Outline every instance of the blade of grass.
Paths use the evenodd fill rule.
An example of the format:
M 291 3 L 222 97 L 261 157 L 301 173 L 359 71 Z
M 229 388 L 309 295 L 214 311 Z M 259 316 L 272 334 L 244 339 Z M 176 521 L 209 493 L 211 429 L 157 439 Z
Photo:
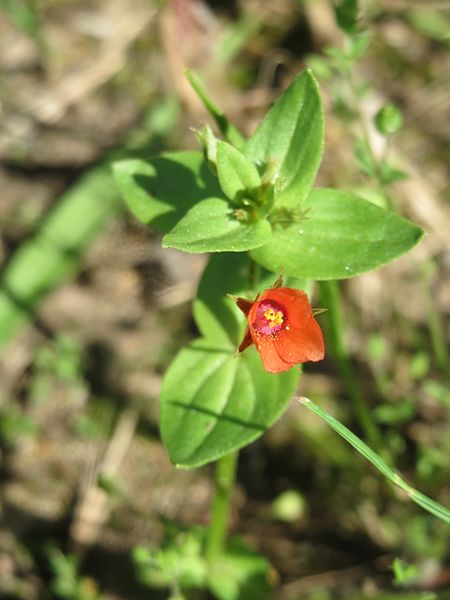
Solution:
M 46 57 L 48 50 L 42 29 L 41 19 L 39 13 L 38 4 L 36 0 L 0 0 L 0 10 L 6 14 L 12 23 L 35 41 L 38 46 L 41 55 L 41 59 Z
M 119 210 L 120 200 L 111 175 L 109 164 L 104 164 L 92 169 L 71 188 L 63 194 L 35 234 L 20 246 L 6 265 L 1 275 L 0 284 L 0 354 L 25 322 L 33 317 L 35 311 L 44 297 L 75 273 L 81 263 L 84 252 L 101 230 L 109 218 Z
M 342 312 L 342 306 L 341 295 L 338 281 L 320 281 L 320 294 L 321 300 L 327 309 L 327 317 L 329 328 L 328 334 L 329 334 L 330 345 L 342 378 L 345 384 L 357 418 L 363 432 L 369 442 L 379 450 L 381 447 L 381 436 L 377 425 L 364 401 L 363 395 L 352 363 L 345 344 L 344 335 L 344 322 Z
M 198 79 L 189 69 L 185 69 L 184 72 L 185 76 L 208 112 L 211 115 L 225 139 L 239 150 L 243 151 L 245 147 L 245 139 L 237 129 L 230 122 L 224 114 L 213 102 L 206 94 Z
M 375 452 L 345 426 L 323 409 L 318 406 L 309 399 L 301 396 L 298 401 L 322 419 L 361 454 L 375 466 L 390 482 L 404 490 L 411 500 L 432 514 L 450 524 L 450 511 L 439 503 L 431 499 L 408 484 Z
M 3 267 L 0 276 L 0 356 L 25 323 L 35 318 L 35 313 L 45 296 L 77 273 L 82 266 L 84 254 L 112 217 L 122 210 L 123 204 L 111 172 L 111 163 L 121 158 L 133 156 L 148 156 L 160 150 L 166 137 L 173 128 L 179 117 L 175 105 L 165 101 L 151 106 L 143 122 L 130 131 L 119 147 L 111 151 L 101 163 L 88 169 L 55 203 L 38 227 L 34 235 L 21 244 Z

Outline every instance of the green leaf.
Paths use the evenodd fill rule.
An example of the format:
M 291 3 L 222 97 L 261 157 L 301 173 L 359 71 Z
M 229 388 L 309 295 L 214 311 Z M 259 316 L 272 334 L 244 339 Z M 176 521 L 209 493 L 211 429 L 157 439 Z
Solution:
M 148 548 L 144 546 L 137 546 L 133 548 L 132 556 L 138 580 L 141 584 L 154 588 L 171 587 L 179 587 L 183 589 L 202 588 L 206 586 L 208 569 L 203 553 L 203 548 L 205 544 L 205 528 L 194 526 L 187 529 L 169 521 L 164 522 L 165 529 L 163 539 L 157 549 Z
M 163 247 L 172 247 L 187 252 L 195 253 L 218 252 L 224 251 L 231 252 L 240 252 L 249 250 L 262 245 L 271 237 L 271 226 L 265 219 L 249 223 L 240 220 L 233 214 L 233 210 L 228 202 L 220 198 L 210 198 L 193 206 L 187 213 L 163 239 L 162 243 Z
M 270 565 L 266 558 L 249 549 L 239 538 L 234 537 L 224 553 L 216 562 L 211 565 L 209 576 L 208 586 L 218 600 L 269 600 L 272 596 L 271 590 L 268 584 Z
M 244 292 L 248 286 L 250 261 L 246 255 L 240 253 L 228 254 L 216 254 L 212 256 L 203 274 L 193 306 L 194 317 L 201 334 L 205 337 L 225 346 L 230 345 L 234 348 L 238 347 L 244 332 L 244 316 L 235 303 L 226 296 L 227 292 L 251 299 L 251 294 Z M 255 291 L 253 298 L 257 295 Z
M 354 154 L 359 167 L 362 171 L 371 177 L 377 178 L 378 174 L 377 169 L 377 164 L 372 153 L 371 149 L 366 140 L 362 139 L 358 139 L 355 144 L 354 150 Z
M 349 46 L 346 52 L 346 56 L 351 60 L 356 60 L 360 59 L 364 55 L 368 48 L 372 39 L 372 34 L 367 31 L 357 34 L 353 35 L 349 40 Z
M 387 185 L 399 181 L 403 181 L 408 178 L 408 174 L 404 171 L 397 168 L 386 162 L 381 165 L 381 170 L 380 175 L 382 182 Z
M 235 147 L 243 150 L 245 146 L 245 140 L 241 133 L 234 127 L 224 114 L 214 103 L 205 92 L 199 80 L 189 69 L 185 69 L 184 74 L 206 109 L 212 117 L 223 136 Z
M 161 435 L 172 463 L 184 467 L 196 467 L 212 461 L 255 440 L 282 415 L 293 396 L 300 376 L 298 368 L 275 375 L 266 372 L 254 347 L 248 349 L 238 357 L 234 358 L 234 348 L 215 345 L 209 340 L 198 339 L 180 352 L 166 373 L 161 391 Z
M 396 584 L 400 585 L 404 585 L 412 582 L 420 576 L 420 572 L 417 566 L 413 564 L 409 564 L 397 557 L 393 560 L 392 568 L 394 576 L 394 580 Z
M 322 157 L 324 131 L 323 110 L 319 91 L 315 78 L 310 71 L 305 71 L 298 76 L 269 111 L 247 144 L 246 155 L 254 163 L 268 166 L 275 162 L 278 167 L 278 195 L 276 201 L 278 205 L 295 206 L 307 196 L 313 184 Z
M 225 195 L 231 200 L 238 203 L 245 197 L 254 197 L 262 183 L 258 172 L 254 164 L 240 152 L 235 148 L 226 142 L 220 141 L 217 144 L 217 168 L 220 185 Z
M 251 255 L 254 260 L 268 269 L 277 273 L 282 267 L 288 275 L 320 280 L 348 278 L 379 267 L 399 257 L 415 246 L 423 236 L 423 230 L 412 223 L 392 213 L 363 200 L 351 193 L 327 189 L 313 190 L 302 206 L 305 216 L 301 221 L 275 231 L 268 244 L 252 251 Z
M 157 230 L 166 232 L 173 228 L 180 219 L 197 203 L 208 198 L 222 195 L 217 179 L 211 172 L 201 152 L 173 152 L 152 158 L 148 162 L 141 159 L 130 159 L 118 161 L 112 165 L 116 183 L 132 213 L 144 224 L 150 224 Z
M 304 397 L 299 399 L 299 402 L 322 419 L 352 446 L 378 469 L 390 482 L 404 490 L 410 499 L 432 514 L 444 521 L 450 524 L 450 510 L 425 495 L 408 484 L 375 452 L 368 446 L 350 430 L 322 408 L 318 406 L 309 399 Z
M 358 0 L 334 0 L 334 9 L 337 23 L 340 29 L 349 34 L 353 34 L 357 32 L 357 28 Z

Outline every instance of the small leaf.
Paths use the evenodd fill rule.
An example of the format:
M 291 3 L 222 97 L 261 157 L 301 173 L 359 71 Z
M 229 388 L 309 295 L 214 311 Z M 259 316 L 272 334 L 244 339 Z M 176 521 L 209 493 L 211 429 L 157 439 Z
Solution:
M 371 33 L 367 32 L 362 32 L 352 36 L 349 41 L 349 47 L 346 53 L 347 57 L 351 60 L 356 60 L 360 59 L 364 55 L 367 50 L 372 39 Z
M 150 224 L 159 231 L 166 232 L 173 228 L 180 219 L 197 203 L 207 198 L 218 196 L 222 194 L 216 177 L 212 174 L 201 152 L 179 152 L 175 153 L 167 153 L 151 159 L 147 162 L 141 159 L 129 159 L 116 162 L 113 166 L 113 170 L 117 186 L 123 195 L 128 206 L 138 220 L 145 224 Z
M 252 162 L 265 166 L 275 163 L 278 167 L 279 182 L 277 204 L 288 206 L 298 205 L 308 194 L 314 181 L 322 157 L 324 129 L 322 104 L 316 80 L 310 71 L 305 71 L 298 76 L 269 111 L 247 144 L 246 155 Z
M 282 415 L 292 398 L 298 383 L 300 374 L 297 368 L 275 376 L 263 370 L 259 356 L 254 348 L 250 348 L 237 358 L 233 358 L 234 348 L 214 345 L 208 340 L 200 339 L 193 342 L 179 353 L 165 375 L 161 395 L 161 435 L 172 462 L 183 467 L 196 467 L 212 461 L 255 440 Z
M 219 180 L 222 190 L 229 199 L 237 203 L 245 197 L 254 197 L 254 196 L 261 184 L 261 179 L 255 165 L 245 156 L 235 148 L 226 142 L 220 141 L 217 144 L 217 168 Z
M 354 153 L 358 165 L 362 171 L 371 177 L 377 178 L 377 165 L 374 158 L 371 150 L 366 140 L 362 139 L 358 139 L 355 144 Z
M 208 569 L 203 553 L 203 548 L 205 544 L 205 529 L 197 526 L 184 528 L 168 520 L 164 520 L 164 536 L 156 550 L 142 546 L 133 547 L 132 557 L 138 581 L 142 584 L 152 588 L 171 587 L 176 583 L 182 589 L 197 588 L 202 588 L 206 586 Z
M 185 69 L 184 73 L 188 81 L 210 115 L 211 115 L 220 131 L 225 138 L 227 140 L 237 148 L 242 149 L 245 147 L 245 140 L 241 133 L 234 127 L 224 114 L 207 95 L 202 86 L 199 80 L 189 69 Z
M 337 23 L 340 29 L 349 34 L 353 34 L 357 32 L 358 0 L 335 0 L 334 5 L 334 9 Z
M 241 252 L 263 245 L 271 236 L 271 226 L 267 220 L 261 220 L 249 223 L 240 220 L 235 216 L 229 203 L 221 198 L 209 198 L 193 206 L 187 213 L 163 239 L 162 243 L 163 247 L 172 247 L 187 252 L 195 253 L 218 252 L 224 251 L 231 252 Z
M 268 582 L 269 578 L 270 565 L 266 558 L 248 548 L 239 538 L 234 537 L 225 551 L 216 562 L 211 565 L 208 586 L 218 600 L 271 600 L 272 592 Z
M 252 251 L 251 255 L 254 260 L 268 269 L 277 272 L 283 267 L 286 273 L 294 276 L 320 280 L 348 278 L 379 267 L 399 257 L 415 246 L 423 236 L 423 230 L 412 223 L 392 213 L 363 200 L 351 193 L 326 189 L 314 190 L 302 205 L 306 216 L 301 222 L 275 230 L 268 244 Z
M 390 184 L 398 181 L 402 181 L 408 179 L 408 175 L 405 171 L 398 169 L 386 162 L 382 164 L 380 176 L 383 183 L 386 184 Z
M 378 111 L 375 117 L 375 123 L 379 132 L 386 136 L 393 134 L 400 130 L 403 124 L 403 118 L 401 112 L 394 104 L 388 103 Z

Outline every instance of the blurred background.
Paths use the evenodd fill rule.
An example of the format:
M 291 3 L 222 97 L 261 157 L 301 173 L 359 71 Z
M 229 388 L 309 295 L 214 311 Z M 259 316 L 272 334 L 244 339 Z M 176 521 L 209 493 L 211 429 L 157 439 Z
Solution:
M 418 247 L 394 264 L 342 284 L 346 339 L 366 403 L 382 431 L 383 447 L 401 473 L 414 485 L 446 506 L 450 506 L 450 399 L 448 349 L 450 298 L 449 126 L 450 2 L 443 0 L 369 0 L 360 3 L 362 36 L 348 75 L 339 53 L 346 43 L 328 0 L 229 1 L 177 0 L 0 0 L 0 533 L 0 599 L 134 600 L 168 598 L 139 564 L 139 547 L 157 548 L 170 522 L 206 525 L 212 490 L 212 468 L 178 472 L 169 462 L 158 436 L 158 400 L 161 378 L 177 351 L 195 335 L 191 304 L 206 258 L 161 249 L 159 236 L 137 222 L 126 210 L 111 179 L 110 163 L 119 157 L 149 156 L 168 149 L 198 148 L 192 130 L 209 119 L 182 75 L 186 65 L 199 75 L 211 97 L 246 135 L 251 133 L 269 105 L 299 71 L 310 65 L 318 77 L 326 108 L 326 151 L 317 184 L 355 190 L 370 201 L 390 207 L 424 227 L 428 235 Z M 231 527 L 272 563 L 276 599 L 289 600 L 450 598 L 450 527 L 409 502 L 313 415 L 295 404 L 272 430 L 241 453 Z M 361 434 L 335 363 L 332 358 L 306 368 L 300 390 Z M 388 154 L 399 175 L 383 190 L 373 178 L 361 135 L 377 157 Z M 372 126 L 377 111 L 390 101 L 403 113 L 403 128 L 387 140 Z

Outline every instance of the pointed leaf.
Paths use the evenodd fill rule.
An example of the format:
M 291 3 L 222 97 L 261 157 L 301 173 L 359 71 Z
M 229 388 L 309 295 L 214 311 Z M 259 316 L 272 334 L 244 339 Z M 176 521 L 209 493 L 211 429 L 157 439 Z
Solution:
M 222 135 L 234 146 L 240 149 L 245 148 L 245 140 L 241 133 L 235 128 L 225 115 L 214 103 L 204 90 L 199 80 L 189 69 L 185 69 L 184 73 L 189 82 L 206 109 L 213 118 Z
M 268 244 L 252 251 L 251 255 L 254 260 L 275 273 L 284 267 L 286 274 L 319 280 L 348 278 L 373 269 L 388 263 L 402 255 L 415 246 L 423 236 L 423 230 L 412 223 L 390 212 L 363 200 L 351 193 L 326 189 L 313 191 L 302 206 L 305 212 L 304 219 L 285 228 L 280 228 L 275 231 Z
M 346 33 L 351 35 L 356 33 L 358 28 L 357 18 L 358 16 L 358 0 L 335 0 L 334 5 L 334 9 L 338 26 Z
M 255 192 L 261 186 L 261 180 L 258 172 L 255 166 L 251 161 L 235 148 L 226 142 L 220 141 L 217 144 L 217 169 L 220 185 L 224 193 L 229 199 L 239 203 L 242 198 L 246 197 L 245 193 L 251 191 Z
M 201 152 L 173 152 L 152 158 L 148 162 L 141 159 L 130 159 L 114 162 L 113 170 L 117 186 L 123 195 L 128 206 L 138 220 L 146 224 L 150 224 L 159 231 L 166 232 L 173 228 L 180 219 L 197 203 L 207 198 L 222 195 L 217 179 L 211 172 Z
M 195 253 L 218 252 L 224 251 L 233 252 L 245 251 L 262 245 L 270 239 L 271 227 L 268 221 L 264 220 L 248 223 L 239 220 L 234 216 L 232 208 L 228 202 L 220 198 L 210 198 L 193 206 L 187 213 L 163 239 L 162 247 L 172 247 L 187 252 Z
M 299 380 L 299 370 L 295 369 L 276 375 L 265 372 L 256 349 L 250 348 L 236 359 L 232 348 L 225 349 L 213 345 L 209 340 L 201 339 L 195 341 L 179 353 L 168 370 L 164 379 L 161 395 L 161 435 L 172 462 L 182 467 L 196 467 L 214 460 L 255 440 L 283 414 L 293 396 Z
M 247 157 L 256 164 L 268 165 L 274 162 L 278 163 L 279 183 L 279 195 L 276 201 L 279 205 L 295 206 L 307 196 L 313 184 L 322 157 L 324 129 L 322 104 L 316 80 L 310 71 L 305 71 L 298 76 L 270 110 L 248 142 L 246 150 Z

